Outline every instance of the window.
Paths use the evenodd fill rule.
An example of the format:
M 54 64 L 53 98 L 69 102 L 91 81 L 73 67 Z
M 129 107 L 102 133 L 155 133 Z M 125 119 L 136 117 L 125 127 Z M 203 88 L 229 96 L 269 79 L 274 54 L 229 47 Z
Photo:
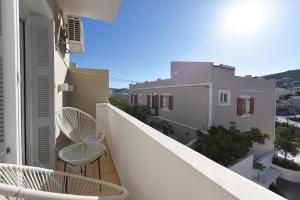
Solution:
M 172 96 L 168 94 L 166 95 L 161 95 L 160 98 L 160 106 L 162 110 L 173 110 L 173 96 Z
M 130 101 L 131 103 L 136 105 L 138 102 L 138 95 L 136 94 L 133 95 L 132 93 L 130 96 Z
M 230 105 L 230 96 L 231 92 L 226 90 L 220 90 L 219 93 L 219 105 Z
M 243 96 L 245 97 L 238 97 L 237 102 L 237 115 L 242 116 L 252 116 L 250 115 L 254 114 L 254 98 L 252 98 L 248 96 Z
M 138 99 L 138 101 L 141 106 L 143 102 L 142 98 L 143 100 L 143 95 L 141 94 L 139 95 L 138 96 L 139 101 Z

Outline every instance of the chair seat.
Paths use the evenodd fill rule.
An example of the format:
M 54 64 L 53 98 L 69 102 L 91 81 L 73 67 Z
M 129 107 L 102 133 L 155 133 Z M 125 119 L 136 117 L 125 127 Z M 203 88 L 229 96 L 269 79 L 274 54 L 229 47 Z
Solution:
M 72 144 L 60 150 L 59 155 L 60 159 L 69 164 L 69 165 L 78 166 L 82 166 L 90 163 L 98 159 L 104 152 L 106 148 L 104 144 L 103 144 L 92 136 L 90 136 L 86 138 L 81 142 Z
M 123 187 L 107 182 L 73 174 L 40 168 L 27 166 L 22 166 L 0 163 L 0 199 L 10 199 L 8 200 L 16 199 L 20 200 L 31 199 L 47 200 L 52 199 L 62 199 L 77 200 L 81 199 L 106 200 L 125 200 L 128 196 L 128 191 Z

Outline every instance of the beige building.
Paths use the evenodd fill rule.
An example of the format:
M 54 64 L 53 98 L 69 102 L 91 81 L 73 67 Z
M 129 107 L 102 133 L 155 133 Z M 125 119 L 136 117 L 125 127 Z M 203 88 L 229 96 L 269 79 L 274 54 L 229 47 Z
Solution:
M 171 78 L 167 79 L 141 83 L 130 85 L 130 100 L 134 103 L 149 106 L 155 115 L 171 123 L 174 131 L 179 141 L 185 144 L 196 138 L 196 130 L 202 130 L 206 131 L 209 127 L 221 125 L 227 127 L 230 122 L 236 122 L 238 128 L 244 131 L 248 130 L 252 127 L 257 127 L 269 134 L 270 138 L 265 145 L 255 145 L 252 151 L 255 155 L 259 155 L 269 151 L 273 150 L 274 131 L 275 119 L 275 82 L 261 78 L 243 77 L 235 76 L 235 68 L 223 65 L 216 65 L 211 62 L 171 62 Z

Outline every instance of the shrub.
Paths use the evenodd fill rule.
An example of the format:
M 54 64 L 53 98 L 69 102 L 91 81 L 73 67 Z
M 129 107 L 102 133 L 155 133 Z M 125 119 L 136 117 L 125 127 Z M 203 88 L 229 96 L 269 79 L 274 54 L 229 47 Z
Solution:
M 269 190 L 270 190 L 275 193 L 283 197 L 284 197 L 286 196 L 282 194 L 279 190 L 276 185 L 273 184 L 269 186 Z
M 293 170 L 298 171 L 300 171 L 300 166 L 299 164 L 289 160 L 278 158 L 280 157 L 274 156 L 272 162 L 274 164 L 284 168 Z
M 275 133 L 276 138 L 275 139 L 275 148 L 278 150 L 282 151 L 284 154 L 285 160 L 288 154 L 290 154 L 294 156 L 295 156 L 298 154 L 299 150 L 298 151 L 299 145 L 299 136 L 298 129 L 292 126 L 282 125 L 277 125 Z
M 265 140 L 268 136 L 267 134 L 263 133 L 257 128 L 253 128 L 246 132 L 242 132 L 236 128 L 236 124 L 232 121 L 229 128 L 227 129 L 222 126 L 212 127 L 208 130 L 209 135 L 198 130 L 198 138 L 197 145 L 195 149 L 197 151 L 222 165 L 227 166 L 231 165 L 241 158 L 246 155 L 252 146 L 254 141 L 260 144 L 264 144 Z

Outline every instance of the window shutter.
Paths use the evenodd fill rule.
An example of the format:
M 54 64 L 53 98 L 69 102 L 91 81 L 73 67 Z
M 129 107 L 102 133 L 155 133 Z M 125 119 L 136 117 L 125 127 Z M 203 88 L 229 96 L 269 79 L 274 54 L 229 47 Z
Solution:
M 158 108 L 159 106 L 159 96 L 157 95 L 155 95 L 155 108 Z
M 155 108 L 155 96 L 152 96 L 152 108 Z
M 163 108 L 163 96 L 160 96 L 160 108 Z
M 4 94 L 3 87 L 4 89 L 3 77 L 4 79 L 3 72 L 3 67 L 4 69 L 3 62 L 3 56 L 2 52 L 3 50 L 1 45 L 0 48 L 0 143 L 5 142 L 4 137 L 5 139 L 4 126 Z M 0 1 L 0 44 L 3 44 L 2 37 L 2 4 L 1 6 L 2 1 Z
M 169 110 L 173 110 L 173 96 L 169 96 Z
M 151 99 L 150 95 L 147 95 L 147 106 L 149 110 L 150 108 L 150 97 Z
M 154 101 L 155 115 L 158 115 L 159 103 L 159 96 L 157 95 L 154 96 Z
M 137 104 L 138 99 L 138 95 L 136 95 L 138 94 L 134 95 L 134 104 Z
M 244 99 L 239 97 L 237 99 L 237 115 L 239 115 L 239 116 L 243 114 L 244 112 Z
M 48 168 L 54 168 L 55 139 L 54 118 L 54 43 L 53 22 L 45 17 L 37 16 L 32 16 L 30 34 L 31 32 L 32 62 L 31 70 L 32 72 L 31 84 L 32 100 L 32 115 L 30 120 L 32 121 L 32 131 L 31 144 L 32 148 L 31 157 L 31 164 L 35 166 L 40 166 Z
M 131 93 L 130 98 L 130 103 L 134 104 L 133 103 L 133 95 Z
M 254 98 L 250 98 L 250 114 L 253 114 L 254 112 Z

